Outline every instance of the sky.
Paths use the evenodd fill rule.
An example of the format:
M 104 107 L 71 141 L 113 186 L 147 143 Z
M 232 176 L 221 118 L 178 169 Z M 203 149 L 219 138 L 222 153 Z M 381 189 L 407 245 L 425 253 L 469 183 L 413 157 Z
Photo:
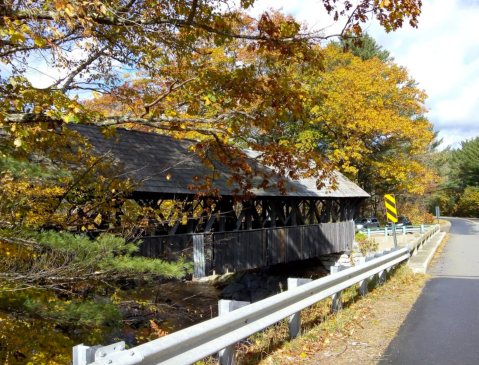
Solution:
M 422 0 L 423 5 L 417 29 L 405 24 L 402 29 L 387 34 L 374 19 L 363 27 L 384 49 L 389 51 L 399 65 L 407 68 L 411 76 L 417 81 L 420 88 L 424 90 L 428 96 L 426 106 L 429 110 L 428 118 L 443 140 L 440 149 L 450 146 L 457 149 L 460 141 L 479 136 L 479 33 L 476 29 L 479 21 L 479 0 Z M 326 13 L 321 0 L 256 0 L 251 15 L 258 15 L 269 8 L 282 9 L 284 13 L 290 13 L 299 20 L 307 23 L 315 30 L 324 29 L 325 34 L 338 34 L 344 25 L 344 20 L 336 23 Z M 58 77 L 58 71 L 40 65 L 29 77 L 33 83 L 40 87 L 50 84 L 54 78 Z
M 444 148 L 449 145 L 456 149 L 462 140 L 479 136 L 479 33 L 477 29 L 479 21 L 479 0 L 422 0 L 423 4 L 417 30 L 406 24 L 400 30 L 387 34 L 376 21 L 369 22 L 365 27 L 370 35 L 385 49 L 389 51 L 399 65 L 406 67 L 411 75 L 428 96 L 426 106 L 429 110 L 427 117 L 434 126 L 443 142 L 440 148 Z M 345 23 L 331 26 L 334 22 L 327 15 L 321 2 L 317 0 L 257 0 L 253 10 L 256 14 L 268 8 L 283 8 L 283 12 L 293 14 L 299 21 L 305 21 L 317 30 L 329 27 L 324 31 L 328 34 L 336 34 Z

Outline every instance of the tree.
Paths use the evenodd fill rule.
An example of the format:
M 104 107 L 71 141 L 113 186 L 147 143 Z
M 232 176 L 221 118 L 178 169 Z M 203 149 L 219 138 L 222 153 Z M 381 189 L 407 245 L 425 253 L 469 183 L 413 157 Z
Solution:
M 337 20 L 345 18 L 345 26 L 340 35 L 326 35 L 308 30 L 292 17 L 271 11 L 254 20 L 245 12 L 255 1 L 243 0 L 236 6 L 221 0 L 109 0 L 44 0 L 31 2 L 20 0 L 0 0 L 0 58 L 10 74 L 0 76 L 0 161 L 1 167 L 0 248 L 4 254 L 0 263 L 0 307 L 10 313 L 7 323 L 13 323 L 13 316 L 52 316 L 57 322 L 68 321 L 90 326 L 105 322 L 106 315 L 118 313 L 109 306 L 94 306 L 95 291 L 104 280 L 121 275 L 158 275 L 179 277 L 188 269 L 182 265 L 165 265 L 132 257 L 133 247 L 120 238 L 107 235 L 92 241 L 64 232 L 72 225 L 116 224 L 115 213 L 136 183 L 119 179 L 116 168 L 106 156 L 91 156 L 88 145 L 79 135 L 64 127 L 68 123 L 85 123 L 104 127 L 104 133 L 115 133 L 108 127 L 125 126 L 148 129 L 182 138 L 192 132 L 199 140 L 194 151 L 206 162 L 215 159 L 229 166 L 239 194 L 250 191 L 253 172 L 242 152 L 244 145 L 258 151 L 264 163 L 272 166 L 279 176 L 317 176 L 319 186 L 332 166 L 310 145 L 302 146 L 302 154 L 297 153 L 299 140 L 268 138 L 288 135 L 292 120 L 302 120 L 294 128 L 303 133 L 308 126 L 307 116 L 313 105 L 322 102 L 322 94 L 308 93 L 309 84 L 303 82 L 307 75 L 319 76 L 322 69 L 323 50 L 317 44 L 333 36 L 347 37 L 361 35 L 361 25 L 374 15 L 387 31 L 399 29 L 407 19 L 416 28 L 422 2 L 406 0 L 395 1 L 361 0 L 356 7 L 333 0 L 322 0 L 325 7 Z M 29 77 L 31 69 L 45 65 L 51 69 L 52 81 L 39 87 Z M 85 290 L 86 281 L 69 280 L 76 277 L 95 280 L 92 290 Z M 84 101 L 79 95 L 86 92 L 96 97 L 93 102 Z M 90 324 L 82 313 L 94 314 L 98 321 Z M 9 335 L 8 350 L 19 343 Z M 264 176 L 262 187 L 269 186 L 268 177 Z
M 420 160 L 434 140 L 434 135 L 431 124 L 423 117 L 425 96 L 424 92 L 415 87 L 406 70 L 390 62 L 383 62 L 376 58 L 372 58 L 365 61 L 348 53 L 343 53 L 336 47 L 330 46 L 325 49 L 325 71 L 321 80 L 316 84 L 313 92 L 326 95 L 324 102 L 310 110 L 315 119 L 310 123 L 310 130 L 315 133 L 320 142 L 320 148 L 331 161 L 368 191 L 374 194 L 383 194 L 386 188 L 395 192 L 424 193 L 435 176 L 433 171 L 428 170 Z
M 359 57 L 364 61 L 371 59 L 375 57 L 379 58 L 382 62 L 393 61 L 394 59 L 390 56 L 390 52 L 382 48 L 369 34 L 365 33 L 358 39 L 346 39 L 342 40 L 341 44 L 346 50 L 350 50 L 353 55 Z
M 11 77 L 0 79 L 0 122 L 7 128 L 13 144 L 24 149 L 32 148 L 34 130 L 53 131 L 53 126 L 68 122 L 80 122 L 105 126 L 129 123 L 180 133 L 191 129 L 208 136 L 208 143 L 198 145 L 198 153 L 217 155 L 241 175 L 247 175 L 249 168 L 241 158 L 239 150 L 230 143 L 241 136 L 247 140 L 249 132 L 281 130 L 283 116 L 287 112 L 302 113 L 289 103 L 283 104 L 284 100 L 297 100 L 294 88 L 290 88 L 288 77 L 275 78 L 278 74 L 256 74 L 251 83 L 247 82 L 242 93 L 226 93 L 223 100 L 219 91 L 250 79 L 251 72 L 248 62 L 238 67 L 237 55 L 230 47 L 236 48 L 238 43 L 264 64 L 298 62 L 318 67 L 318 56 L 311 53 L 311 45 L 332 36 L 311 32 L 293 19 L 273 13 L 265 13 L 256 21 L 242 11 L 252 6 L 253 1 L 241 1 L 238 8 L 223 7 L 221 1 L 162 1 L 136 0 L 105 2 L 97 0 L 86 1 L 60 0 L 53 2 L 2 1 L 0 9 L 2 27 L 0 57 L 11 68 Z M 362 23 L 374 15 L 388 31 L 401 27 L 406 19 L 415 28 L 420 13 L 421 1 L 379 1 L 363 0 L 354 8 L 352 4 L 323 0 L 325 7 L 338 20 L 344 17 L 346 24 L 340 36 L 360 35 Z M 76 96 L 82 90 L 110 96 L 121 84 L 126 70 L 142 73 L 142 77 L 150 82 L 147 94 L 134 92 L 140 107 L 135 112 L 110 115 L 99 114 L 82 104 Z M 265 157 L 273 152 L 275 156 L 266 161 L 276 167 L 279 175 L 294 174 L 301 170 L 310 175 L 327 165 L 318 157 L 313 158 L 318 164 L 310 167 L 304 160 L 294 160 L 294 149 L 287 146 L 268 146 L 260 148 Z M 41 57 L 52 69 L 62 70 L 51 84 L 42 88 L 34 87 L 26 77 L 31 61 Z M 222 47 L 224 72 L 210 74 L 202 72 L 204 63 L 221 56 L 213 54 L 216 47 Z M 241 104 L 258 98 L 262 101 L 244 109 Z M 249 186 L 248 181 L 241 181 L 246 191 Z M 181 72 L 185 64 L 189 72 Z
M 440 173 L 441 181 L 433 199 L 430 204 L 430 210 L 433 211 L 434 207 L 439 206 L 443 215 L 473 216 L 478 214 L 474 203 L 477 193 L 479 173 L 479 138 L 462 141 L 459 149 L 447 149 L 438 154 L 435 162 Z
M 452 163 L 457 172 L 456 179 L 457 177 L 456 184 L 462 191 L 467 187 L 479 187 L 479 137 L 475 138 L 470 140 L 462 141 L 459 149 L 453 150 Z
M 454 215 L 462 217 L 479 217 L 479 188 L 470 186 L 472 187 L 466 187 L 463 193 L 460 197 L 457 203 L 454 208 Z

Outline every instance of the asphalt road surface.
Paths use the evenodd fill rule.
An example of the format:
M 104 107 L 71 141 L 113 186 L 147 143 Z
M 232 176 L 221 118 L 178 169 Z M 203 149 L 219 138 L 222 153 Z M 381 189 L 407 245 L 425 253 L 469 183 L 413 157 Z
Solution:
M 460 365 L 479 365 L 479 219 L 442 218 L 451 221 L 450 238 L 442 255 L 428 271 L 432 278 L 427 281 L 422 293 L 386 351 L 384 356 L 378 364 L 420 365 L 424 364 L 447 365 L 455 364 Z

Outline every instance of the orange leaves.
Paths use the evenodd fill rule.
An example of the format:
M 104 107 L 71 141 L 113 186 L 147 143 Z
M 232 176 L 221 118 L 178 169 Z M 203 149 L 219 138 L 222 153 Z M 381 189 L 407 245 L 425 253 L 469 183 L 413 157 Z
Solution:
M 168 332 L 163 330 L 160 328 L 159 327 L 154 320 L 150 320 L 151 335 L 149 336 L 152 338 L 160 338 L 165 336 L 168 335 Z
M 334 14 L 335 22 L 341 18 L 347 19 L 346 34 L 353 32 L 356 35 L 360 35 L 362 31 L 361 24 L 367 22 L 370 18 L 370 14 L 377 19 L 387 32 L 394 31 L 402 27 L 405 20 L 409 19 L 409 24 L 413 27 L 417 27 L 418 19 L 421 12 L 422 0 L 376 0 L 372 1 L 366 0 L 362 0 L 356 3 L 354 7 L 352 3 L 348 1 L 344 2 L 340 2 L 335 0 L 323 0 L 324 5 L 329 14 Z

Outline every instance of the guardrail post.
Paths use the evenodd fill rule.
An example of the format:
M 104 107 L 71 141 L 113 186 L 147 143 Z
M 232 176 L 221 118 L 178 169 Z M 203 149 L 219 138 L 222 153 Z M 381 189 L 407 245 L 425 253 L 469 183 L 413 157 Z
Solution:
M 385 237 L 387 238 L 388 236 L 388 232 L 387 225 L 384 229 L 385 233 Z
M 423 233 L 424 231 L 424 224 L 421 224 L 420 228 L 420 232 Z
M 369 227 L 367 229 L 367 235 L 369 239 L 371 236 L 371 231 Z
M 289 333 L 291 339 L 296 337 L 300 334 L 301 326 L 301 311 L 295 313 L 289 317 Z M 287 283 L 287 289 L 290 290 L 298 287 L 312 281 L 312 279 L 292 278 L 288 278 Z
M 73 365 L 102 364 L 113 364 L 113 360 L 107 358 L 110 356 L 125 352 L 125 341 L 121 341 L 110 345 L 102 346 L 97 345 L 89 347 L 82 344 L 73 347 Z M 128 350 L 128 359 L 132 361 L 127 364 L 136 364 L 143 360 L 143 356 L 137 353 L 133 350 Z M 122 362 L 123 365 L 128 363 L 126 362 Z
M 393 248 L 390 248 L 390 249 L 384 251 L 384 254 L 388 254 L 393 252 L 397 249 Z M 387 274 L 388 273 L 395 268 L 393 266 L 386 269 Z
M 342 310 L 342 300 L 341 291 L 338 292 L 332 295 L 332 309 L 331 307 L 332 312 L 337 312 L 341 310 Z M 348 267 L 342 266 L 331 266 L 330 271 L 331 275 L 339 272 L 347 268 Z
M 359 284 L 359 293 L 362 297 L 363 296 L 367 295 L 368 291 L 368 280 L 367 278 L 365 279 L 360 281 Z M 362 265 L 366 263 L 367 262 L 366 257 L 360 257 L 359 260 L 359 265 Z
M 378 273 L 378 281 L 379 285 L 383 285 L 386 281 L 387 277 L 386 270 L 383 270 Z
M 334 313 L 342 310 L 342 292 L 340 291 L 332 295 L 332 306 L 331 311 Z
M 78 345 L 73 347 L 73 355 L 72 357 L 73 361 L 73 365 L 85 365 L 91 363 L 95 361 L 94 357 L 94 353 L 89 346 L 85 346 L 82 344 Z
M 218 300 L 218 315 L 221 316 L 225 315 L 230 312 L 250 304 L 250 302 L 242 301 L 222 300 Z M 236 364 L 236 345 L 232 344 L 219 352 L 220 365 L 232 365 Z

